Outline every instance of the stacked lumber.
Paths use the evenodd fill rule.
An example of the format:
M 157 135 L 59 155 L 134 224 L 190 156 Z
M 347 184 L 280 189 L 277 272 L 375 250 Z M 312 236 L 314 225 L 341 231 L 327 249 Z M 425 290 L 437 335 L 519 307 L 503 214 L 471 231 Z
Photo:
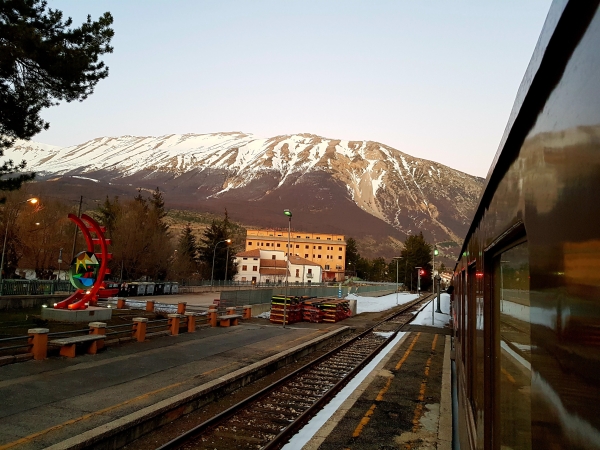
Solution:
M 320 305 L 323 312 L 323 322 L 327 322 L 334 323 L 345 319 L 351 316 L 351 312 L 348 300 L 342 299 L 324 299 Z
M 321 309 L 322 300 L 316 299 L 312 299 L 303 301 L 302 306 L 302 313 L 303 321 L 308 322 L 319 323 L 323 322 L 323 316 L 324 314 L 322 308 Z
M 302 305 L 300 297 L 292 296 L 287 296 L 286 317 L 285 323 L 290 324 L 302 321 Z M 283 324 L 284 318 L 284 310 L 285 296 L 273 296 L 271 300 L 271 308 L 270 321 L 273 323 Z

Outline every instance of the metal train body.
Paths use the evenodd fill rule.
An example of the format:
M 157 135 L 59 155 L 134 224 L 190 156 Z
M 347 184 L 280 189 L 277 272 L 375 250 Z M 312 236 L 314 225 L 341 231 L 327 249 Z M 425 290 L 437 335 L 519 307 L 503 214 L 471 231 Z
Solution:
M 485 189 L 455 268 L 453 302 L 455 386 L 458 417 L 455 432 L 462 449 L 600 449 L 600 14 L 597 1 L 563 1 L 553 3 L 518 95 L 499 149 L 487 178 Z

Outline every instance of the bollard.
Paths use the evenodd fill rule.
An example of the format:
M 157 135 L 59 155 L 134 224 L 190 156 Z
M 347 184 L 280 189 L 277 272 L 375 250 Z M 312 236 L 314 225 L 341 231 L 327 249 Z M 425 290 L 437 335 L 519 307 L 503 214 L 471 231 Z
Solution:
M 217 310 L 215 309 L 209 309 L 208 312 L 208 319 L 211 326 L 212 327 L 216 327 L 217 325 Z
M 137 317 L 132 319 L 133 323 L 133 337 L 139 342 L 144 342 L 146 338 L 146 330 L 147 326 L 148 318 Z
M 95 335 L 106 335 L 106 328 L 107 324 L 102 322 L 91 322 L 89 323 L 90 333 L 88 334 Z M 104 344 L 104 340 L 100 340 L 96 341 L 96 346 L 97 350 L 104 348 L 105 342 Z
M 192 312 L 186 312 L 185 315 L 187 318 L 187 331 L 190 333 L 195 332 L 196 326 L 196 313 Z
M 227 307 L 226 312 L 227 310 L 227 315 L 231 315 L 236 314 L 236 308 L 234 307 Z
M 174 336 L 178 335 L 179 331 L 180 320 L 181 316 L 178 314 L 168 314 L 168 325 L 172 336 Z
M 179 314 L 181 315 L 185 313 L 186 307 L 187 302 L 179 302 L 177 308 L 177 314 Z
M 31 351 L 33 355 L 34 360 L 41 360 L 46 359 L 47 355 L 47 349 L 48 337 L 49 329 L 45 328 L 34 328 L 28 330 L 28 336 L 29 334 L 28 343 L 32 346 Z
M 125 298 L 118 298 L 117 301 L 117 309 L 124 309 L 125 307 Z
M 252 306 L 250 305 L 244 305 L 243 308 L 244 312 L 243 315 L 243 319 L 251 319 L 252 317 Z
M 154 310 L 155 303 L 154 300 L 147 300 L 146 303 L 146 311 L 151 312 L 155 311 Z

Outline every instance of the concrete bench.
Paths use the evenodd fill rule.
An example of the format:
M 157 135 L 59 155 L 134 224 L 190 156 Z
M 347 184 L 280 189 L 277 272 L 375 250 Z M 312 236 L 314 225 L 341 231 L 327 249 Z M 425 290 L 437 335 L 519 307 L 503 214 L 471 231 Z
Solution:
M 238 320 L 242 318 L 242 315 L 234 314 L 228 314 L 226 315 L 218 316 L 219 324 L 221 327 L 225 327 L 234 326 L 238 325 Z
M 76 344 L 85 344 L 87 348 L 86 350 L 88 354 L 96 354 L 98 349 L 98 341 L 105 339 L 106 335 L 91 335 L 78 336 L 53 340 L 48 343 L 50 344 L 60 346 L 60 355 L 67 357 L 75 357 Z

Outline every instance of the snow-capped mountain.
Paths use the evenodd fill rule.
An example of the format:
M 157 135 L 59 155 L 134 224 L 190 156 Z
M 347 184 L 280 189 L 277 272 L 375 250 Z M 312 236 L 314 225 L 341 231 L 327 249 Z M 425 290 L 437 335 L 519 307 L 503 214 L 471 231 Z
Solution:
M 167 200 L 183 206 L 219 210 L 224 206 L 240 220 L 260 226 L 286 226 L 280 219 L 280 209 L 293 206 L 298 212 L 294 220 L 296 229 L 318 228 L 323 231 L 342 232 L 348 235 L 386 235 L 393 240 L 403 240 L 406 234 L 421 231 L 438 242 L 450 240 L 459 243 L 466 231 L 484 180 L 431 161 L 416 158 L 380 143 L 369 141 L 345 141 L 304 134 L 260 138 L 250 134 L 232 132 L 226 133 L 171 135 L 157 137 L 139 137 L 129 136 L 97 138 L 76 146 L 61 148 L 43 144 L 20 141 L 4 155 L 14 161 L 27 160 L 29 170 L 36 170 L 41 181 L 61 176 L 61 180 L 71 183 L 96 182 L 96 191 L 101 186 L 154 188 L 158 186 L 166 192 Z M 384 222 L 374 226 L 366 225 L 376 218 Z M 362 211 L 353 215 L 350 210 L 357 207 Z

